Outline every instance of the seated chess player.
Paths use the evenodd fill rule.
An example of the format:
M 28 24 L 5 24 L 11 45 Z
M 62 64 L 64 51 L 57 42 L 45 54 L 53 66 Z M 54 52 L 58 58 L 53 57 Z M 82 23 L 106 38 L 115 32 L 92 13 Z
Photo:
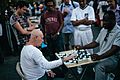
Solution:
M 77 46 L 77 49 L 87 49 L 94 48 L 98 46 L 100 47 L 100 51 L 97 53 L 92 54 L 91 56 L 92 60 L 97 61 L 95 60 L 100 60 L 95 66 L 95 80 L 107 80 L 107 73 L 109 73 L 113 71 L 114 71 L 117 66 L 118 62 L 120 58 L 120 49 L 119 51 L 120 47 L 120 26 L 118 26 L 116 22 L 115 13 L 111 11 L 107 11 L 107 13 L 106 11 L 103 17 L 103 28 L 100 32 L 96 40 L 91 43 L 84 46 Z
M 51 61 L 47 61 L 40 50 L 37 48 L 40 44 L 41 46 L 41 44 L 43 40 L 43 33 L 38 29 L 36 29 L 32 31 L 31 34 L 30 38 L 28 42 L 26 44 L 22 49 L 20 58 L 20 62 L 22 70 L 27 80 L 47 80 L 46 77 L 45 72 L 48 72 L 48 76 L 54 77 L 55 75 L 56 74 L 51 71 L 48 70 L 58 67 L 63 64 L 63 62 L 71 59 L 75 57 L 75 55 L 74 54 L 68 57 L 66 57 L 62 59 L 61 58 L 57 60 Z

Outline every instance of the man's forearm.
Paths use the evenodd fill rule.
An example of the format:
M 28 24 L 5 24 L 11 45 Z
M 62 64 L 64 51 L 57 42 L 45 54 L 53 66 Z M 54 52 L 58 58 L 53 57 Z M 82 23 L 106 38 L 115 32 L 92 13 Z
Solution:
M 91 43 L 84 46 L 81 46 L 82 49 L 89 49 L 94 48 L 100 45 L 94 41 L 92 42 Z

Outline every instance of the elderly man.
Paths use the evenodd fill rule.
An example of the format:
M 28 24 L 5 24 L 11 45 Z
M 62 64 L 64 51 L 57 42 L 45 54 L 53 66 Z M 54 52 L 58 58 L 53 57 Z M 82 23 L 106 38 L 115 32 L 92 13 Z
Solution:
M 28 42 L 26 44 L 22 49 L 20 59 L 21 69 L 22 67 L 23 72 L 25 75 L 27 79 L 28 80 L 48 80 L 45 78 L 45 74 L 46 70 L 48 72 L 48 76 L 54 77 L 55 73 L 54 73 L 50 71 L 47 70 L 55 68 L 63 64 L 63 62 L 71 59 L 75 57 L 75 55 L 74 54 L 68 57 L 65 57 L 65 58 L 52 61 L 48 62 L 43 55 L 41 51 L 37 48 L 36 47 L 40 46 L 43 40 L 43 33 L 38 29 L 36 29 L 32 31 L 31 34 L 30 38 Z M 46 79 L 43 79 L 44 78 Z
M 98 46 L 100 47 L 100 51 L 97 53 L 92 55 L 92 59 L 95 60 L 101 60 L 95 67 L 95 80 L 108 80 L 106 79 L 107 77 L 107 73 L 110 73 L 111 71 L 115 71 L 114 70 L 117 66 L 118 62 L 120 58 L 120 49 L 119 51 L 120 45 L 120 28 L 116 23 L 115 13 L 112 11 L 109 11 L 105 12 L 105 13 L 103 17 L 103 28 L 100 32 L 96 40 L 89 44 L 84 46 L 79 46 L 80 49 L 87 49 L 94 48 Z

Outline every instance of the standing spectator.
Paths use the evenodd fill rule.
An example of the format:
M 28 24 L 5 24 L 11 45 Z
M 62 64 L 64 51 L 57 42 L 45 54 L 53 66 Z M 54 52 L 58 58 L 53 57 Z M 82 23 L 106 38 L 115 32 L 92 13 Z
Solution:
M 93 36 L 91 28 L 91 25 L 94 23 L 95 19 L 94 9 L 90 6 L 88 6 L 86 0 L 79 0 L 79 4 L 80 6 L 73 10 L 71 18 L 72 24 L 73 24 L 75 28 L 74 35 L 74 40 L 75 46 L 78 45 L 84 46 L 85 45 L 93 41 Z M 85 51 L 88 51 L 86 52 L 92 54 L 93 53 L 93 49 L 89 49 Z M 80 67 L 78 67 L 77 70 L 79 74 L 82 72 L 82 68 Z
M 100 0 L 93 0 L 94 2 L 93 7 L 95 12 L 95 14 L 98 6 L 98 1 Z
M 72 0 L 63 0 L 63 2 L 60 6 L 59 10 L 63 13 L 64 19 L 64 25 L 62 31 L 62 32 L 64 36 L 65 46 L 65 50 L 69 50 L 71 46 L 71 49 L 74 43 L 73 40 L 73 36 L 74 28 L 71 21 L 70 20 L 72 14 L 72 10 L 80 5 L 79 4 L 79 3 L 76 2 Z
M 55 60 L 56 58 L 56 57 L 55 53 L 58 52 L 63 51 L 64 49 L 63 37 L 61 31 L 61 30 L 63 26 L 63 20 L 64 22 L 62 14 L 60 11 L 56 10 L 55 5 L 55 4 L 54 0 L 45 0 L 45 4 L 47 8 L 47 11 L 45 12 L 44 13 L 41 17 L 41 25 L 42 25 L 45 37 L 48 47 L 49 51 L 47 52 L 49 52 L 50 60 Z M 54 69 L 54 70 L 58 77 L 59 75 L 63 77 L 64 77 L 65 72 L 66 67 L 61 66 L 64 68 L 65 68 L 64 70 L 64 74 L 62 71 L 61 73 L 61 70 L 57 68 L 58 69 Z M 67 73 L 67 70 L 66 71 Z
M 34 26 L 28 21 L 28 17 L 25 16 L 25 14 L 27 11 L 29 6 L 28 5 L 25 1 L 18 1 L 16 5 L 16 9 L 15 14 L 14 12 L 10 19 L 10 23 L 14 30 L 15 33 L 16 31 L 15 37 L 16 35 L 17 44 L 20 49 L 21 51 L 21 49 L 26 42 L 27 40 L 27 35 L 29 35 L 31 31 L 36 27 Z
M 92 42 L 93 38 L 92 30 L 91 29 L 91 25 L 94 23 L 95 19 L 94 9 L 90 6 L 89 7 L 86 3 L 86 0 L 79 0 L 79 4 L 80 6 L 73 10 L 71 18 L 71 20 L 75 28 L 74 35 L 74 39 L 75 45 L 85 45 L 91 42 Z M 91 53 L 92 55 L 93 51 L 92 49 L 86 51 L 90 53 Z
M 95 60 L 100 60 L 95 66 L 95 80 L 107 80 L 107 75 L 115 70 L 118 64 L 118 62 L 120 58 L 120 27 L 116 24 L 115 13 L 112 11 L 106 11 L 103 17 L 103 28 L 100 32 L 96 40 L 91 43 L 84 46 L 79 47 L 79 49 L 87 49 L 94 48 L 99 46 L 100 47 L 100 51 L 98 53 L 94 53 L 91 57 L 92 57 L 92 60 L 97 61 Z
M 115 12 L 116 17 L 116 21 L 119 26 L 120 26 L 120 7 L 117 3 L 117 0 L 107 0 L 108 4 L 109 5 L 108 10 L 113 10 L 111 11 Z
M 103 19 L 104 12 L 107 11 L 107 5 L 108 5 L 106 0 L 101 0 L 98 2 L 98 6 L 97 9 L 96 14 L 98 14 L 100 19 L 100 25 L 101 27 L 103 23 L 102 19 Z
M 47 40 L 48 48 L 51 50 L 49 52 L 51 53 L 50 56 L 51 54 L 50 58 L 57 59 L 55 57 L 55 53 L 58 52 L 65 50 L 64 49 L 63 38 L 61 32 L 61 30 L 63 26 L 63 17 L 61 12 L 55 9 L 55 4 L 54 0 L 46 0 L 45 2 L 46 8 L 47 6 L 47 10 L 41 17 L 41 23 L 43 27 L 46 40 Z

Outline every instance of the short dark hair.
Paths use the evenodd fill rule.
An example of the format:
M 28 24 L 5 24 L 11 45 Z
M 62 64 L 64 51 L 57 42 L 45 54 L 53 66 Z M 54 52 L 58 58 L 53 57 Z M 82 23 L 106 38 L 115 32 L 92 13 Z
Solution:
M 116 5 L 117 4 L 118 4 L 117 0 L 114 0 Z
M 110 20 L 116 20 L 116 17 L 114 12 L 110 10 L 107 11 L 103 14 L 105 15 L 103 16 L 108 15 Z
M 47 6 L 48 1 L 49 2 L 53 2 L 54 7 L 56 5 L 55 0 L 45 0 L 45 5 Z
M 116 5 L 117 4 L 118 4 L 117 0 L 114 0 Z
M 18 1 L 16 4 L 16 8 L 20 8 L 25 7 L 23 6 L 29 7 L 29 4 L 25 1 Z

